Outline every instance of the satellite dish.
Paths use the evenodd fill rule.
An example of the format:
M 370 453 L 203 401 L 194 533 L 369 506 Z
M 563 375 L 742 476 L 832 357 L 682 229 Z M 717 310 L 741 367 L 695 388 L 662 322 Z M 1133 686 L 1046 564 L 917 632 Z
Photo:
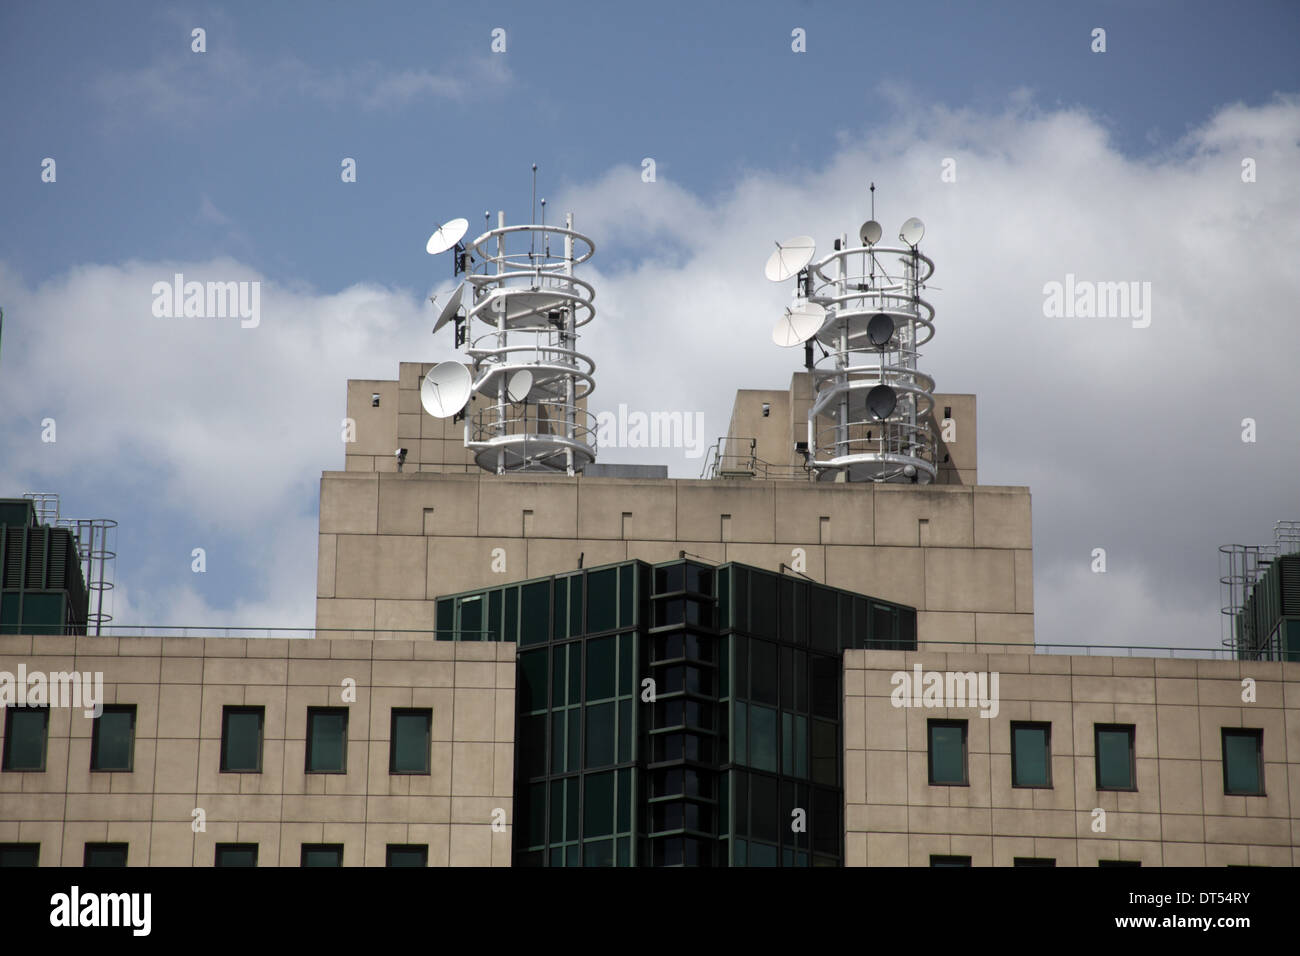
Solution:
M 861 226 L 859 234 L 860 238 L 864 245 L 874 245 L 881 238 L 883 231 L 881 226 L 876 220 L 868 220 Z
M 423 378 L 420 390 L 421 405 L 429 414 L 437 418 L 449 418 L 461 411 L 469 400 L 472 389 L 472 380 L 469 370 L 457 361 L 446 361 L 434 366 Z
M 507 382 L 507 394 L 511 402 L 520 403 L 526 400 L 533 386 L 533 375 L 528 369 L 522 369 L 512 373 Z
M 870 320 L 867 327 L 867 336 L 872 345 L 882 350 L 893 336 L 895 328 L 893 320 L 890 316 L 884 313 L 876 313 Z
M 899 238 L 908 245 L 915 247 L 923 237 L 925 232 L 925 228 L 923 223 L 918 217 L 912 217 L 905 221 L 900 231 Z
M 896 394 L 893 388 L 887 385 L 881 384 L 873 387 L 867 394 L 866 402 L 869 413 L 877 420 L 885 420 L 892 414 L 896 406 Z
M 765 275 L 770 281 L 779 282 L 792 278 L 810 262 L 815 252 L 815 242 L 811 236 L 797 236 L 777 245 L 777 249 L 769 258 L 765 266 Z
M 436 334 L 456 313 L 460 306 L 465 283 L 461 282 L 451 295 L 448 301 L 441 310 L 434 325 L 432 332 Z
M 812 338 L 821 328 L 825 321 L 827 311 L 822 305 L 804 300 L 787 308 L 773 330 L 772 337 L 774 342 L 781 347 L 792 347 L 802 344 Z
M 431 255 L 437 255 L 454 247 L 465 234 L 468 228 L 468 220 L 461 218 L 456 218 L 439 227 L 431 236 L 426 245 L 426 252 Z

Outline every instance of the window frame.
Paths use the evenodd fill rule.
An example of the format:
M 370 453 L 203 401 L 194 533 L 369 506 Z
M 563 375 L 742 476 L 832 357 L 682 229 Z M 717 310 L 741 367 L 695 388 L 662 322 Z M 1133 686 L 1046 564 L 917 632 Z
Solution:
M 306 859 L 308 852 L 313 851 L 329 850 L 330 851 L 337 850 L 338 856 L 337 868 L 343 867 L 344 849 L 344 844 L 340 843 L 301 843 L 300 860 L 300 868 L 334 868 L 332 867 L 307 867 Z
M 385 853 L 385 868 L 406 868 L 404 867 L 395 867 L 392 861 L 392 856 L 394 851 L 408 851 L 417 850 L 422 851 L 424 860 L 423 867 L 428 868 L 428 844 L 386 844 Z
M 1011 781 L 1013 789 L 1054 789 L 1054 779 L 1052 761 L 1052 723 L 1048 721 L 1011 721 L 1009 730 L 1011 763 Z M 1045 729 L 1045 736 L 1044 745 L 1045 749 L 1046 783 L 1042 784 L 1024 784 L 1017 782 L 1017 769 L 1016 757 L 1017 753 L 1016 734 L 1016 729 Z
M 934 868 L 968 868 L 973 867 L 973 860 L 970 855 L 936 854 L 929 854 L 929 867 Z
M 1263 745 L 1263 728 L 1221 727 L 1221 759 L 1224 789 L 1224 795 L 1233 796 L 1266 796 Z M 1231 735 L 1236 736 L 1252 737 L 1256 742 L 1256 757 L 1258 790 L 1252 791 L 1229 790 L 1227 738 Z
M 116 868 L 117 865 L 110 865 L 102 867 L 92 865 L 89 860 L 92 849 L 103 850 L 121 848 L 122 858 L 121 868 L 129 865 L 129 843 L 118 841 L 87 841 L 83 847 L 83 868 Z
M 323 707 L 309 706 L 307 710 L 307 717 L 304 756 L 304 774 L 323 774 L 346 775 L 348 771 L 349 728 L 350 722 L 349 708 L 345 706 L 340 707 L 330 706 Z M 341 752 L 342 762 L 342 769 L 312 769 L 312 724 L 315 717 L 341 714 L 343 718 L 343 736 Z
M 927 722 L 927 765 L 928 785 L 933 786 L 970 786 L 969 753 L 969 721 L 964 719 L 929 718 Z M 962 780 L 957 782 L 947 781 L 936 781 L 934 770 L 934 746 L 933 729 L 942 727 L 957 727 L 961 728 L 962 766 Z
M 219 842 L 214 845 L 214 868 L 240 868 L 235 865 L 220 863 L 221 852 L 230 850 L 237 851 L 251 849 L 253 857 L 252 867 L 256 868 L 259 864 L 259 843 Z
M 90 765 L 90 772 L 99 773 L 129 773 L 134 771 L 134 753 L 136 740 L 137 704 L 122 704 L 104 705 L 100 716 L 95 718 L 92 722 Z M 100 744 L 100 729 L 103 716 L 111 712 L 116 713 L 128 713 L 130 717 L 130 729 L 127 765 L 123 767 L 98 767 Z
M 429 776 L 432 772 L 432 762 L 431 755 L 433 708 L 405 707 L 393 707 L 390 714 L 389 763 L 389 774 L 405 776 Z M 424 747 L 424 770 L 401 770 L 396 768 L 397 747 L 396 743 L 398 716 L 423 716 L 427 718 Z
M 1094 723 L 1094 778 L 1095 790 L 1103 792 L 1138 792 L 1138 780 L 1136 770 L 1136 724 L 1126 724 Z M 1113 786 L 1102 786 L 1101 778 L 1100 736 L 1102 732 L 1116 732 L 1127 731 L 1128 739 L 1130 786 L 1125 787 Z
M 7 852 L 29 852 L 34 853 L 34 859 L 30 866 L 39 868 L 40 862 L 40 854 L 41 842 L 6 842 L 0 843 L 0 856 Z M 0 863 L 0 868 L 24 868 L 29 864 L 11 864 L 7 867 Z
M 223 705 L 221 735 L 219 754 L 219 773 L 262 773 L 264 762 L 265 728 L 265 705 Z M 252 713 L 259 717 L 258 727 L 257 760 L 255 769 L 231 769 L 228 765 L 229 716 L 237 713 L 243 714 Z
M 16 773 L 42 773 L 48 770 L 48 751 L 50 724 L 50 709 L 48 705 L 19 707 L 15 705 L 5 706 L 5 724 L 3 746 L 3 753 L 0 757 L 0 771 Z M 14 728 L 13 715 L 19 710 L 29 712 L 39 712 L 44 714 L 44 722 L 42 730 L 41 755 L 39 767 L 11 767 L 12 756 L 11 751 Z

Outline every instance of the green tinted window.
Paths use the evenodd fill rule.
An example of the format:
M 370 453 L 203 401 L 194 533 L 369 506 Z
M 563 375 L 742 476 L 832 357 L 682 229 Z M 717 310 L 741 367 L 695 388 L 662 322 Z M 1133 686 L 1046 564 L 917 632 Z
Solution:
M 615 662 L 616 638 L 612 636 L 593 640 L 586 641 L 587 677 L 586 701 L 594 701 L 609 698 L 615 696 Z
M 611 772 L 587 775 L 584 782 L 583 833 L 585 839 L 610 835 L 613 831 L 614 821 L 615 774 Z
M 215 849 L 214 866 L 219 867 L 256 867 L 257 863 L 258 848 L 257 844 L 217 844 Z
M 613 702 L 587 706 L 586 767 L 593 768 L 609 765 L 615 762 L 615 729 L 614 722 L 615 706 Z
M 391 867 L 427 867 L 428 845 L 399 845 L 391 844 L 386 846 L 386 866 Z
M 6 709 L 3 767 L 4 771 L 43 771 L 45 767 L 46 742 L 49 712 L 45 707 L 11 707 Z
M 124 843 L 86 843 L 84 849 L 83 866 L 88 867 L 123 867 L 127 866 L 128 845 Z
M 1131 727 L 1098 726 L 1096 732 L 1096 767 L 1097 789 L 1135 789 L 1135 782 L 1133 776 L 1133 732 Z
M 523 652 L 519 656 L 518 678 L 520 683 L 518 696 L 521 712 L 528 713 L 546 708 L 547 704 L 546 682 L 547 678 L 548 655 L 545 649 Z
M 930 783 L 936 785 L 963 785 L 967 783 L 966 755 L 965 751 L 966 735 L 966 722 L 929 721 L 929 759 Z
M 306 773 L 346 773 L 347 710 L 343 708 L 308 708 L 306 763 Z
M 1262 732 L 1257 730 L 1231 730 L 1225 729 L 1222 736 L 1225 789 L 1226 794 L 1262 795 L 1264 791 L 1261 775 L 1261 754 Z
M 551 585 L 549 581 L 544 580 L 521 586 L 520 633 L 520 644 L 529 645 L 546 642 L 549 638 L 550 594 Z
M 1048 725 L 1016 724 L 1012 723 L 1013 785 L 1021 787 L 1051 787 Z
M 342 867 L 343 846 L 339 844 L 303 844 L 301 854 L 301 867 Z
M 226 772 L 261 772 L 263 708 L 245 708 L 225 707 L 223 711 L 223 727 L 221 753 L 221 771 Z
M 460 603 L 460 623 L 457 638 L 462 641 L 481 640 L 483 636 L 480 632 L 484 626 L 483 605 L 484 601 L 481 595 L 476 597 L 462 599 Z
M 770 708 L 752 704 L 749 709 L 749 749 L 750 755 L 749 764 L 757 769 L 773 772 L 777 771 L 777 710 Z
M 432 712 L 428 709 L 393 709 L 392 716 L 390 750 L 390 773 L 430 774 L 431 727 Z
M 23 598 L 21 633 L 36 635 L 57 635 L 63 632 L 62 624 L 64 599 L 62 594 L 37 593 L 27 592 Z
M 39 843 L 10 843 L 8 844 L 0 844 L 0 868 L 11 867 L 34 867 L 39 865 Z
M 134 705 L 125 706 L 118 705 L 104 708 L 102 715 L 94 721 L 91 760 L 91 769 L 95 771 L 131 771 L 133 763 L 133 749 L 136 709 Z
M 587 630 L 591 633 L 614 629 L 617 625 L 617 567 L 591 572 L 587 575 Z

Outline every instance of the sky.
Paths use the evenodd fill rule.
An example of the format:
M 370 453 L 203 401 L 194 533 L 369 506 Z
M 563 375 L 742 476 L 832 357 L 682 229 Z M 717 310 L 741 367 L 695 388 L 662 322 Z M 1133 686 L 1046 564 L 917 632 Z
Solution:
M 736 388 L 783 388 L 803 356 L 773 346 L 769 332 L 791 292 L 761 276 L 773 240 L 806 232 L 826 248 L 870 216 L 870 182 L 887 238 L 910 215 L 925 220 L 937 330 L 921 361 L 940 391 L 977 394 L 980 483 L 1028 486 L 1033 495 L 1036 638 L 1041 643 L 1215 647 L 1221 640 L 1219 545 L 1270 543 L 1274 520 L 1300 518 L 1300 266 L 1300 6 L 1293 3 L 690 3 L 77 4 L 12 1 L 0 6 L 0 308 L 0 496 L 57 491 L 64 516 L 117 519 L 114 625 L 312 626 L 320 473 L 343 466 L 339 429 L 347 378 L 396 378 L 398 362 L 456 358 L 449 335 L 431 336 L 431 295 L 452 290 L 449 257 L 429 258 L 423 245 L 437 222 L 503 209 L 511 223 L 530 218 L 533 162 L 551 216 L 570 211 L 597 248 L 584 276 L 596 286 L 597 313 L 582 346 L 598 363 L 591 409 L 702 412 L 709 438 L 725 433 Z M 154 284 L 179 273 L 196 280 L 260 282 L 260 322 L 154 316 Z M 1147 319 L 1050 315 L 1045 288 L 1068 280 L 1135 283 L 1150 294 Z M 703 463 L 682 450 L 607 448 L 599 460 L 666 463 L 674 477 L 698 477 Z M 205 549 L 206 571 L 193 572 L 193 548 Z

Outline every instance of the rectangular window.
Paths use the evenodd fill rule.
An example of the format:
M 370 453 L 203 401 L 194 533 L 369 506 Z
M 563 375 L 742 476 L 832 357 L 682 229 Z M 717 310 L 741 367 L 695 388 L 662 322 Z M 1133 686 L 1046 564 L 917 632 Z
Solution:
M 264 707 L 259 707 L 223 706 L 221 750 L 220 754 L 221 772 L 240 773 L 260 773 L 262 769 L 262 748 L 264 717 Z
M 1056 867 L 1056 862 L 1054 858 L 1044 858 L 1014 857 L 1013 866 L 1018 867 Z
M 136 718 L 136 705 L 105 705 L 101 716 L 93 721 L 91 753 L 91 771 L 131 772 L 133 768 L 134 731 Z
M 17 772 L 43 772 L 45 768 L 49 713 L 48 707 L 17 707 L 11 706 L 5 709 L 5 731 L 2 766 L 4 771 Z
M 1262 729 L 1251 729 L 1222 728 L 1222 755 L 1225 794 L 1246 795 L 1264 795 L 1262 744 Z
M 346 773 L 347 732 L 348 708 L 323 708 L 309 707 L 307 717 L 306 762 L 305 771 L 309 773 Z
M 929 781 L 930 785 L 942 785 L 963 786 L 969 785 L 967 766 L 967 721 L 942 720 L 932 719 L 928 721 L 928 749 Z
M 40 843 L 2 843 L 0 847 L 0 868 L 11 867 L 36 867 L 39 863 Z
M 930 867 L 972 867 L 971 856 L 930 855 Z
M 407 845 L 389 844 L 386 848 L 386 867 L 427 867 L 428 845 Z
M 1136 790 L 1134 743 L 1135 726 L 1131 725 L 1105 725 L 1097 724 L 1095 730 L 1096 789 L 1101 790 Z
M 390 744 L 390 774 L 430 774 L 431 732 L 432 709 L 414 709 L 394 708 L 392 712 Z
M 1051 778 L 1050 723 L 1035 723 L 1011 722 L 1012 783 L 1014 787 L 1048 788 L 1052 786 Z
M 301 850 L 301 867 L 341 867 L 343 856 L 343 844 L 303 844 Z
M 1108 859 L 1099 859 L 1098 864 L 1099 867 L 1141 867 L 1141 861 L 1118 860 Z
M 214 867 L 257 867 L 258 844 L 238 843 L 217 843 L 215 849 Z
M 128 844 L 124 843 L 85 843 L 83 863 L 85 867 L 123 867 L 127 866 Z

